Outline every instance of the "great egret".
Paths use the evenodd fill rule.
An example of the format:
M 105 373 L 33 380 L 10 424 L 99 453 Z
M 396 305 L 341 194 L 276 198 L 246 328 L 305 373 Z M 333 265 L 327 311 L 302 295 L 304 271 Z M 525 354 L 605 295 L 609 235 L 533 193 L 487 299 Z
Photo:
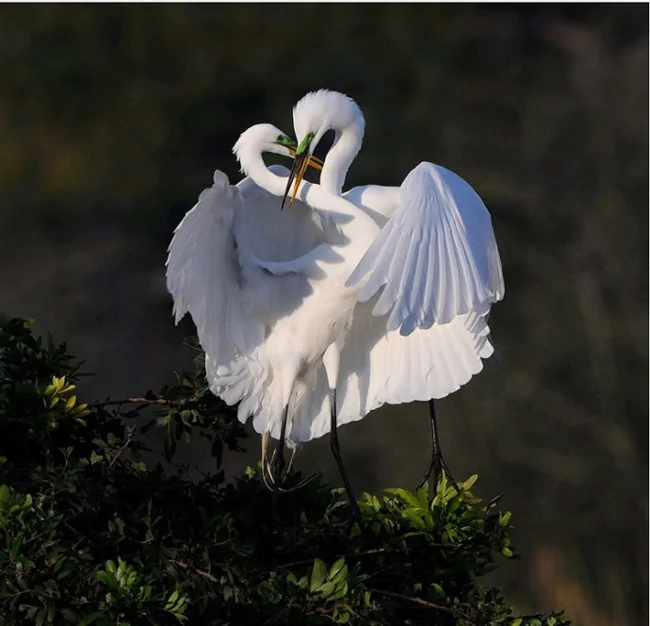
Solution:
M 282 196 L 288 177 L 282 178 L 265 166 L 261 155 L 265 150 L 292 157 L 296 148 L 280 130 L 266 123 L 249 128 L 236 143 L 234 151 L 247 177 L 236 186 L 231 186 L 225 174 L 216 171 L 213 186 L 202 193 L 198 202 L 177 227 L 170 245 L 167 263 L 167 286 L 174 300 L 174 310 L 177 322 L 188 312 L 192 315 L 200 342 L 206 354 L 206 371 L 212 391 L 231 405 L 239 402 L 238 416 L 243 422 L 252 414 L 254 429 L 281 441 L 276 459 L 274 478 L 277 487 L 284 467 L 283 444 L 286 437 L 292 445 L 323 434 L 330 428 L 322 420 L 315 423 L 311 390 L 331 346 L 337 341 L 350 317 L 340 313 L 353 308 L 352 289 L 332 290 L 331 274 L 345 265 L 345 254 L 327 242 L 317 215 L 303 204 L 298 204 L 299 213 L 278 211 L 277 204 L 270 205 L 271 198 Z M 335 197 L 329 211 L 347 210 L 349 202 Z M 300 255 L 306 248 L 314 253 L 313 261 L 307 264 Z M 350 495 L 351 490 L 339 457 L 336 457 Z M 318 189 L 311 197 L 319 206 Z M 288 259 L 300 257 L 298 266 Z M 372 238 L 366 237 L 364 245 L 369 246 Z M 340 284 L 349 273 L 341 273 Z M 316 398 L 322 406 L 327 398 Z
M 482 361 L 492 353 L 484 308 L 478 307 L 458 314 L 444 324 L 433 318 L 429 327 L 415 325 L 407 335 L 404 324 L 386 329 L 392 317 L 372 315 L 374 295 L 362 303 L 364 276 L 360 285 L 347 284 L 353 272 L 383 232 L 369 213 L 322 186 L 301 181 L 307 159 L 313 158 L 314 138 L 323 129 L 308 132 L 298 149 L 293 173 L 298 172 L 297 193 L 303 201 L 288 212 L 271 211 L 270 194 L 281 197 L 292 181 L 266 169 L 261 154 L 264 150 L 292 156 L 286 136 L 270 125 L 257 125 L 243 134 L 233 150 L 249 178 L 231 188 L 224 174 L 216 173 L 214 187 L 204 193 L 176 230 L 170 248 L 168 263 L 168 287 L 174 298 L 177 319 L 188 311 L 192 314 L 206 355 L 206 372 L 213 391 L 231 405 L 239 402 L 238 417 L 243 421 L 252 416 L 255 430 L 279 440 L 274 475 L 277 488 L 284 468 L 283 443 L 298 444 L 330 432 L 331 445 L 353 508 L 356 504 L 340 456 L 336 425 L 359 419 L 380 405 L 441 397 L 457 389 L 482 368 Z M 419 283 L 404 286 L 414 303 L 434 301 L 440 289 L 420 269 Z M 340 112 L 327 122 L 333 128 L 343 128 L 350 122 Z M 410 176 L 400 188 L 400 196 L 422 182 Z M 412 291 L 415 286 L 425 290 L 423 297 Z M 279 229 L 277 220 L 287 221 Z M 386 288 L 395 288 L 389 279 Z
M 316 121 L 306 133 L 298 148 L 293 173 L 297 173 L 300 199 L 319 213 L 323 219 L 327 240 L 296 261 L 279 264 L 268 262 L 263 267 L 275 273 L 297 272 L 314 280 L 315 295 L 305 302 L 294 318 L 314 330 L 324 325 L 324 330 L 299 341 L 313 341 L 313 351 L 321 354 L 324 372 L 312 364 L 293 381 L 299 386 L 308 383 L 308 392 L 301 392 L 299 401 L 283 412 L 278 456 L 281 460 L 283 434 L 295 443 L 305 441 L 330 431 L 332 448 L 351 500 L 352 495 L 339 453 L 337 425 L 360 418 L 383 403 L 398 403 L 442 397 L 457 389 L 482 368 L 482 360 L 492 353 L 486 320 L 489 305 L 481 298 L 492 285 L 475 284 L 481 279 L 479 263 L 490 264 L 489 249 L 465 250 L 457 272 L 452 271 L 451 297 L 458 299 L 477 295 L 466 311 L 435 311 L 436 297 L 440 297 L 439 270 L 416 266 L 410 285 L 402 285 L 402 298 L 411 298 L 410 310 L 418 314 L 418 306 L 434 306 L 433 314 L 422 320 L 394 322 L 391 316 L 372 316 L 370 303 L 360 302 L 361 286 L 348 284 L 350 276 L 384 231 L 365 211 L 319 185 L 303 182 L 301 177 L 314 146 L 312 142 L 330 128 L 358 128 L 359 109 L 348 99 L 336 103 L 326 99 L 327 107 L 310 106 L 302 110 L 315 115 Z M 453 200 L 439 206 L 441 193 L 451 192 L 437 180 L 419 176 L 424 166 L 418 166 L 397 192 L 399 209 L 405 206 L 401 198 L 422 194 L 438 213 L 431 222 L 423 221 L 421 228 L 434 230 L 432 242 L 440 247 L 469 246 L 462 216 L 444 214 L 456 210 Z M 502 283 L 498 254 L 487 280 Z M 362 133 L 357 132 L 357 141 L 346 143 L 350 161 L 359 149 Z M 458 241 L 444 242 L 445 232 L 439 233 L 436 220 L 444 222 L 439 230 L 449 229 Z M 489 214 L 479 199 L 479 206 L 469 206 L 470 211 L 483 210 L 491 233 Z M 231 381 L 224 381 L 216 391 L 225 396 Z M 328 157 L 340 150 L 341 133 Z M 265 347 L 271 353 L 279 348 L 268 341 Z M 412 234 L 407 231 L 400 234 L 405 238 L 407 247 Z M 302 116 L 297 106 L 297 132 Z M 245 401 L 246 393 L 240 389 L 240 399 Z M 387 288 L 395 287 L 389 278 Z M 375 186 L 371 192 L 382 190 Z M 291 176 L 285 189 L 291 185 Z
M 261 360 L 262 347 L 279 320 L 289 318 L 301 305 L 312 289 L 307 278 L 287 272 L 285 276 L 275 276 L 264 269 L 264 262 L 275 261 L 281 269 L 283 262 L 299 256 L 325 239 L 317 214 L 300 202 L 295 211 L 279 212 L 277 203 L 286 183 L 289 169 L 278 165 L 267 168 L 261 155 L 266 151 L 292 158 L 297 144 L 271 124 L 259 124 L 242 133 L 234 149 L 243 171 L 251 175 L 231 187 L 226 174 L 215 171 L 213 186 L 202 192 L 197 203 L 176 227 L 168 252 L 166 277 L 168 290 L 174 301 L 173 313 L 178 324 L 187 312 L 192 316 L 200 343 L 206 355 L 206 370 L 212 391 L 232 404 L 246 397 L 238 409 L 243 422 L 253 413 L 255 429 L 279 437 L 281 414 L 273 419 L 273 402 L 269 401 L 283 378 L 273 367 L 275 361 L 282 367 L 282 358 Z M 320 170 L 322 162 L 313 158 L 311 165 Z M 272 338 L 281 344 L 276 331 Z
M 199 340 L 210 362 L 221 366 L 251 353 L 263 341 L 264 327 L 300 303 L 305 286 L 293 276 L 273 276 L 263 269 L 264 262 L 270 260 L 281 263 L 313 249 L 316 244 L 324 240 L 324 235 L 313 211 L 299 202 L 295 211 L 281 213 L 277 208 L 277 198 L 264 188 L 281 191 L 287 181 L 276 174 L 289 172 L 281 165 L 268 169 L 262 159 L 262 152 L 271 152 L 290 157 L 295 154 L 295 143 L 272 125 L 257 125 L 242 135 L 237 145 L 239 159 L 243 169 L 252 174 L 259 185 L 250 177 L 246 177 L 235 186 L 230 186 L 227 176 L 219 171 L 214 172 L 214 185 L 202 192 L 197 203 L 184 217 L 175 230 L 168 252 L 167 267 L 167 287 L 174 301 L 173 313 L 177 324 L 188 311 L 196 326 Z M 287 302 L 288 292 L 294 297 L 294 303 Z
M 491 304 L 503 298 L 504 286 L 500 259 L 489 212 L 476 192 L 461 178 L 443 167 L 424 162 L 411 171 L 399 188 L 374 185 L 354 188 L 342 195 L 383 227 L 368 249 L 351 235 L 351 244 L 361 250 L 360 261 L 344 284 L 349 287 L 361 285 L 357 300 L 362 304 L 383 290 L 371 313 L 384 319 L 387 336 L 399 330 L 401 345 L 406 351 L 407 345 L 403 338 L 412 335 L 416 329 L 434 331 L 428 335 L 437 357 L 434 367 L 443 371 L 451 362 L 454 347 L 442 351 L 444 332 L 448 332 L 450 342 L 459 341 L 466 330 L 456 323 L 468 315 L 477 320 L 483 320 L 473 332 L 475 337 L 485 337 L 489 331 L 485 322 Z M 306 94 L 294 107 L 294 125 L 299 145 L 290 178 L 285 189 L 285 200 L 294 179 L 293 203 L 307 164 L 323 135 L 332 129 L 335 133 L 334 142 L 325 160 L 320 180 L 321 188 L 333 195 L 340 195 L 349 167 L 361 148 L 365 126 L 364 118 L 356 103 L 343 94 L 326 90 Z M 432 461 L 424 480 L 443 463 L 437 432 L 433 399 L 447 395 L 469 380 L 467 370 L 454 373 L 439 389 L 426 382 L 429 371 L 414 371 L 418 399 L 429 400 L 433 444 Z M 487 358 L 494 351 L 486 338 L 484 343 L 475 346 L 476 365 L 481 369 L 481 358 Z M 407 401 L 408 394 L 395 389 L 400 402 Z M 392 368 L 399 368 L 401 363 L 393 363 Z M 302 193 L 301 199 L 312 204 Z

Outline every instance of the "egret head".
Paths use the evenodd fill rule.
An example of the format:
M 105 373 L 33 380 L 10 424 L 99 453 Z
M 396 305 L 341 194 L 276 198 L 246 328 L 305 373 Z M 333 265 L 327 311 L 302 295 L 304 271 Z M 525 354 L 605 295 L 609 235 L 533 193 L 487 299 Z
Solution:
M 313 152 L 325 133 L 331 130 L 335 130 L 337 140 L 343 130 L 353 132 L 357 137 L 360 147 L 365 128 L 365 121 L 362 113 L 356 102 L 343 93 L 322 89 L 305 95 L 295 106 L 293 112 L 294 127 L 298 141 L 294 163 L 287 187 L 283 205 L 293 182 L 292 204 Z
M 233 148 L 233 152 L 240 164 L 242 171 L 247 172 L 246 164 L 259 157 L 262 153 L 269 152 L 292 158 L 296 156 L 297 145 L 295 141 L 272 124 L 265 123 L 252 126 L 242 133 Z M 319 159 L 311 158 L 309 164 L 317 169 L 322 169 L 322 163 Z

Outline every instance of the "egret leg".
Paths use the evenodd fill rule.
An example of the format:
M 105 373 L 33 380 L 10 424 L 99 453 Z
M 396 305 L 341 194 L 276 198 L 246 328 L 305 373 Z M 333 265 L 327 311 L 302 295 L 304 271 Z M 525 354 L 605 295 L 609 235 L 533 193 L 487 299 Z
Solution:
M 336 393 L 336 389 L 330 389 L 329 395 L 330 403 L 331 428 L 330 439 L 330 447 L 339 469 L 347 494 L 353 512 L 358 519 L 361 519 L 360 511 L 350 483 L 345 470 L 341 457 L 338 438 L 337 425 Z
M 285 408 L 281 430 L 280 439 L 277 445 L 268 459 L 271 445 L 271 438 L 268 432 L 263 434 L 262 439 L 262 479 L 266 488 L 277 496 L 278 492 L 288 493 L 301 488 L 313 480 L 315 475 L 310 476 L 302 480 L 296 485 L 287 489 L 282 488 L 282 484 L 291 470 L 298 447 L 293 447 L 288 467 L 284 459 L 284 443 L 286 439 L 287 415 L 287 411 Z
M 432 478 L 431 492 L 434 493 L 444 471 L 450 480 L 456 491 L 459 491 L 458 487 L 450 472 L 442 454 L 437 427 L 437 423 L 435 409 L 434 401 L 432 398 L 429 402 L 429 409 L 431 430 L 432 452 L 431 462 L 428 469 L 417 488 L 421 488 L 431 476 Z
M 280 436 L 276 450 L 274 462 L 274 468 L 273 479 L 274 487 L 276 490 L 280 487 L 282 480 L 282 475 L 286 464 L 284 456 L 284 452 L 289 406 L 287 403 L 283 413 Z
M 268 450 L 270 442 L 270 436 L 268 432 L 265 432 L 262 436 L 262 452 L 261 457 L 262 473 L 262 477 L 264 484 L 267 488 L 267 489 L 271 490 L 271 487 L 267 479 L 270 478 L 270 474 L 268 468 L 269 463 L 267 462 Z

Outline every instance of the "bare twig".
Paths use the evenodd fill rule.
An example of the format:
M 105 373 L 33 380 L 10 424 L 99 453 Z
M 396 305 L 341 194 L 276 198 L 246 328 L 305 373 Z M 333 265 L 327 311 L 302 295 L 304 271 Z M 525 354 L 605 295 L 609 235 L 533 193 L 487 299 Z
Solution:
M 210 582 L 217 583 L 218 579 L 208 572 L 199 569 L 195 566 L 191 564 L 188 564 L 182 561 L 175 560 L 171 560 L 171 562 L 185 570 L 190 567 L 200 576 L 210 581 Z
M 379 548 L 360 552 L 356 552 L 340 555 L 335 558 L 343 558 L 362 557 L 374 554 L 386 552 L 384 548 Z M 279 569 L 284 569 L 296 566 L 304 565 L 308 565 L 313 563 L 314 559 L 309 559 L 303 560 L 286 563 L 278 566 Z
M 369 592 L 405 601 L 425 607 L 449 613 L 453 615 L 454 611 L 450 608 L 427 601 L 422 599 L 388 591 L 372 588 L 368 588 Z
M 185 398 L 177 400 L 166 399 L 164 398 L 149 399 L 142 397 L 135 397 L 133 398 L 128 398 L 121 400 L 112 400 L 101 402 L 97 402 L 90 405 L 91 408 L 95 408 L 109 406 L 117 406 L 125 404 L 165 405 L 167 406 L 180 405 L 184 405 L 190 403 L 198 402 L 198 398 L 194 397 L 189 399 Z
M 113 456 L 108 466 L 109 468 L 113 466 L 116 461 L 117 461 L 124 451 L 129 445 L 132 439 L 132 433 L 127 431 L 127 437 L 123 444 Z

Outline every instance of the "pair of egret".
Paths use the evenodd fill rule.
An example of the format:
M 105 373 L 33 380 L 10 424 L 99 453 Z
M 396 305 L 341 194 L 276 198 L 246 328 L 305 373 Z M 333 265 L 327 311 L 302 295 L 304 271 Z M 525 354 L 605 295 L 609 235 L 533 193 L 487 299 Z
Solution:
M 358 420 L 380 405 L 430 400 L 433 443 L 432 471 L 439 475 L 442 461 L 436 431 L 432 400 L 451 394 L 482 369 L 482 361 L 492 354 L 487 318 L 491 305 L 505 295 L 501 264 L 489 212 L 475 191 L 461 178 L 444 168 L 424 161 L 409 173 L 399 188 L 370 185 L 342 191 L 348 169 L 361 148 L 366 122 L 357 104 L 342 93 L 322 90 L 307 94 L 294 106 L 293 117 L 297 142 L 271 124 L 258 124 L 245 131 L 232 149 L 247 177 L 233 187 L 224 173 L 215 172 L 213 186 L 205 190 L 175 230 L 167 262 L 167 286 L 173 298 L 176 323 L 189 311 L 206 355 L 206 372 L 211 390 L 231 406 L 239 402 L 238 417 L 243 422 L 252 417 L 255 430 L 264 435 L 263 472 L 279 490 L 285 468 L 284 449 L 330 433 L 331 446 L 353 507 L 355 500 L 338 451 L 337 425 Z M 267 167 L 262 158 L 267 151 L 294 159 L 291 171 L 281 166 Z M 328 130 L 334 130 L 334 141 L 323 163 L 312 154 Z M 309 165 L 321 170 L 319 185 L 302 178 Z M 279 440 L 272 460 L 267 462 L 269 437 Z M 281 211 L 289 193 L 291 208 Z

